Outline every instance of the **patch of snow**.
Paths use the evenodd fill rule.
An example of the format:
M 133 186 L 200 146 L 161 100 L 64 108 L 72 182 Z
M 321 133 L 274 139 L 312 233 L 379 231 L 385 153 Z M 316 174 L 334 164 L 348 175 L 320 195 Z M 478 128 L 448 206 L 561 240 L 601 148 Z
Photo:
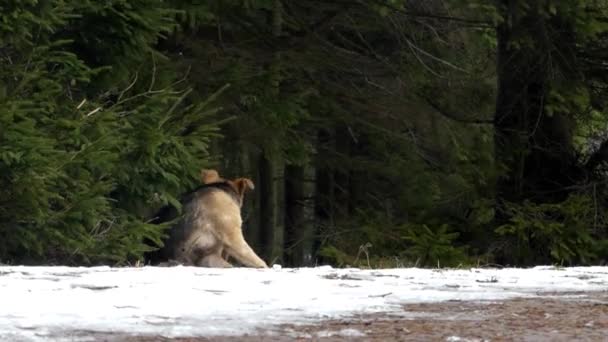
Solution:
M 349 337 L 362 337 L 366 336 L 366 334 L 356 329 L 346 328 L 347 329 L 343 329 L 336 331 L 329 331 L 325 330 L 317 332 L 316 334 L 319 338 L 336 336 Z
M 570 268 L 538 267 L 526 269 L 470 269 L 440 270 L 413 268 L 372 270 L 338 269 L 327 266 L 311 268 L 283 268 L 279 266 L 268 269 L 234 268 L 218 269 L 179 266 L 175 267 L 112 268 L 108 267 L 42 267 L 0 266 L 0 340 L 21 341 L 49 340 L 53 337 L 79 331 L 92 331 L 104 333 L 147 334 L 169 337 L 231 336 L 244 334 L 286 323 L 299 325 L 369 313 L 407 314 L 407 304 L 453 300 L 503 300 L 518 297 L 535 297 L 566 292 L 605 291 L 608 287 L 608 267 L 576 267 Z
M 487 340 L 475 339 L 471 339 L 463 338 L 456 336 L 451 336 L 447 338 L 446 337 L 446 342 L 487 342 Z

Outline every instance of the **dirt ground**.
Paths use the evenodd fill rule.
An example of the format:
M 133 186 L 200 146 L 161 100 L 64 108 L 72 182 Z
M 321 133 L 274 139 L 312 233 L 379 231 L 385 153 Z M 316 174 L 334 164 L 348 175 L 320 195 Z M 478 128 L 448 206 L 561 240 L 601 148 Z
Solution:
M 160 337 L 128 336 L 85 334 L 97 341 L 153 342 L 160 341 L 183 342 L 218 341 L 237 341 L 241 342 L 264 341 L 444 341 L 448 342 L 503 341 L 608 341 L 608 288 L 607 292 L 593 293 L 570 293 L 548 298 L 518 299 L 503 301 L 485 301 L 476 302 L 454 301 L 432 304 L 409 304 L 403 306 L 403 313 L 399 315 L 378 314 L 357 316 L 348 319 L 332 320 L 315 325 L 286 325 L 274 327 L 271 331 L 261 331 L 253 335 L 203 338 L 183 338 L 171 339 Z

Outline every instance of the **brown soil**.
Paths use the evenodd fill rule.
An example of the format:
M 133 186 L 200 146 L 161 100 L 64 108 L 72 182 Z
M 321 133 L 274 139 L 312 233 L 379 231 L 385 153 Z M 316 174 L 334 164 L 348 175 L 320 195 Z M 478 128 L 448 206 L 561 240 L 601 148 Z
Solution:
M 94 337 L 98 341 L 167 341 L 178 342 L 213 341 L 381 341 L 519 341 L 608 341 L 608 291 L 599 293 L 569 294 L 543 298 L 472 302 L 456 301 L 428 304 L 409 304 L 403 306 L 403 312 L 397 315 L 377 314 L 355 316 L 348 319 L 330 320 L 314 325 L 286 325 L 275 327 L 269 331 L 261 331 L 254 335 L 203 338 L 199 337 L 170 339 L 161 337 L 127 336 L 76 333 L 76 336 Z M 341 330 L 348 335 L 340 334 Z

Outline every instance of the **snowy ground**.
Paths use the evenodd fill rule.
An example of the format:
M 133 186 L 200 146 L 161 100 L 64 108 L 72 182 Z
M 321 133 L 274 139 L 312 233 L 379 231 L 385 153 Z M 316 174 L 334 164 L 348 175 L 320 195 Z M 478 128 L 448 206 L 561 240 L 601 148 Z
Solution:
M 528 269 L 482 269 L 434 270 L 413 268 L 376 270 L 336 269 L 329 267 L 290 269 L 273 268 L 265 270 L 240 268 L 226 269 L 210 269 L 189 267 L 93 268 L 47 267 L 17 267 L 0 267 L 0 341 L 46 341 L 78 331 L 162 336 L 169 337 L 232 336 L 253 333 L 282 324 L 302 325 L 363 314 L 414 315 L 404 309 L 404 304 L 438 302 L 452 300 L 476 301 L 547 296 L 558 293 L 608 291 L 608 267 L 557 268 L 553 267 L 539 267 Z

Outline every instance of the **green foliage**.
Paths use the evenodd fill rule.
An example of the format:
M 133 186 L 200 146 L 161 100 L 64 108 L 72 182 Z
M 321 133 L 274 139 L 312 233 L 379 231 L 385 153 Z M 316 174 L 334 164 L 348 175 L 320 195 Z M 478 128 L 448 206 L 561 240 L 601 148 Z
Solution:
M 320 257 L 321 256 L 330 263 L 339 267 L 343 267 L 351 265 L 358 267 L 361 265 L 354 265 L 355 258 L 351 255 L 343 251 L 332 245 L 324 245 L 318 253 Z
M 600 248 L 600 242 L 592 231 L 602 217 L 598 216 L 596 205 L 590 195 L 570 195 L 566 200 L 560 203 L 550 204 L 545 203 L 537 204 L 526 202 L 519 204 L 510 204 L 508 207 L 510 219 L 508 223 L 501 226 L 496 229 L 497 234 L 507 237 L 507 244 L 502 252 L 512 255 L 517 263 L 529 265 L 551 262 L 562 264 L 587 264 L 596 262 L 601 255 L 594 252 Z
M 112 79 L 113 71 L 93 68 L 85 52 L 115 44 L 109 55 L 113 66 L 124 72 L 136 62 L 147 66 L 147 53 L 153 49 L 154 38 L 171 26 L 164 16 L 166 9 L 151 4 L 117 1 L 101 4 L 78 1 L 18 1 L 1 11 L 0 49 L 5 53 L 1 55 L 0 82 L 4 89 L 0 102 L 0 260 L 29 263 L 38 262 L 92 264 L 106 262 L 119 264 L 138 259 L 149 247 L 144 244 L 144 239 L 159 243 L 163 227 L 147 223 L 150 210 L 167 203 L 177 203 L 175 196 L 197 182 L 198 170 L 207 164 L 209 140 L 218 135 L 218 129 L 212 118 L 215 112 L 207 103 L 186 103 L 188 89 L 181 89 L 170 80 L 178 75 L 168 72 L 148 75 L 149 82 L 138 81 L 132 72 Z M 113 80 L 114 91 L 98 91 L 98 84 L 90 83 L 100 76 Z M 73 48 L 74 41 L 63 39 L 84 28 L 78 44 L 82 49 Z M 101 25 L 99 15 L 113 17 Z M 110 43 L 106 32 L 119 40 Z M 125 84 L 123 76 L 136 79 Z M 88 26 L 95 22 L 98 27 L 93 30 Z
M 456 247 L 456 239 L 460 234 L 457 232 L 450 232 L 449 226 L 445 224 L 438 227 L 433 227 L 429 228 L 426 224 L 420 225 L 411 225 L 403 238 L 412 244 L 405 253 L 411 258 L 417 260 L 416 264 L 423 266 L 438 266 L 446 267 L 455 266 L 467 262 L 467 258 L 464 247 Z
M 93 90 L 103 91 L 110 87 L 114 87 L 121 82 L 126 82 L 144 59 L 154 54 L 157 58 L 161 57 L 155 49 L 155 44 L 177 28 L 176 16 L 182 11 L 168 7 L 172 5 L 162 0 L 109 0 L 105 1 L 86 0 L 82 1 L 69 1 L 63 4 L 70 12 L 69 19 L 64 27 L 52 38 L 61 37 L 65 39 L 69 39 L 71 43 L 70 50 L 75 52 L 86 64 L 92 67 L 103 67 L 107 70 L 96 79 Z
M 459 233 L 455 231 L 446 224 L 435 226 L 425 224 L 407 223 L 397 223 L 390 218 L 376 212 L 369 210 L 364 212 L 360 211 L 352 222 L 344 222 L 345 226 L 332 236 L 327 236 L 319 254 L 328 261 L 341 266 L 350 265 L 360 267 L 377 267 L 388 264 L 392 266 L 451 267 L 471 263 L 466 253 L 466 246 L 460 246 L 457 240 Z
M 605 36 L 608 32 L 605 20 L 608 13 L 604 2 L 547 0 L 533 3 L 524 1 L 505 1 L 498 7 L 508 21 L 503 22 L 499 28 L 502 49 L 498 59 L 504 61 L 499 71 L 500 102 L 496 108 L 497 120 L 496 130 L 501 142 L 496 158 L 505 169 L 506 173 L 497 186 L 497 203 L 505 206 L 499 213 L 502 225 L 495 231 L 506 237 L 507 244 L 499 247 L 504 260 L 518 264 L 532 264 L 553 262 L 575 264 L 586 264 L 598 261 L 594 245 L 605 236 L 604 224 L 601 219 L 606 204 L 595 192 L 597 177 L 603 178 L 595 164 L 585 164 L 582 160 L 593 160 L 594 147 L 601 136 L 590 136 L 606 130 L 603 118 L 607 110 L 602 92 L 608 81 L 604 67 L 600 67 L 599 60 L 605 58 L 599 51 L 605 50 Z M 593 194 L 577 194 L 578 189 L 583 189 L 593 187 Z M 514 74 L 514 70 L 524 71 L 519 75 Z

